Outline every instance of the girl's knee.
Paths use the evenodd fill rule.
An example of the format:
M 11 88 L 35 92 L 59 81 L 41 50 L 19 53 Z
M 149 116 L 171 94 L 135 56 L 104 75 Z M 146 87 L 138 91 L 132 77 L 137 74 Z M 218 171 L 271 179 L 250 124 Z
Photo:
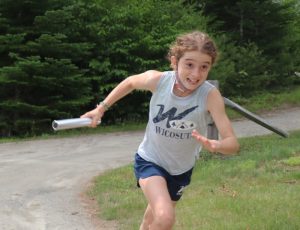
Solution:
M 172 209 L 167 209 L 169 210 L 163 209 L 160 210 L 156 212 L 154 218 L 154 222 L 158 225 L 156 226 L 160 226 L 160 229 L 171 229 L 175 222 L 175 211 Z

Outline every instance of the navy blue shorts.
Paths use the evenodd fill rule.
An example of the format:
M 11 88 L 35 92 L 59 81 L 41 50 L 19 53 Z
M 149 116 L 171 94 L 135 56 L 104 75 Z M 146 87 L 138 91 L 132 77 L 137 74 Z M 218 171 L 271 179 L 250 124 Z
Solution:
M 138 184 L 139 179 L 142 179 L 147 178 L 153 176 L 162 176 L 166 180 L 169 193 L 172 201 L 177 201 L 181 198 L 183 191 L 186 186 L 190 184 L 193 168 L 186 172 L 182 174 L 178 175 L 170 175 L 166 170 L 159 166 L 151 162 L 149 162 L 145 160 L 137 154 L 136 153 L 135 158 L 134 170 L 137 181 L 138 188 L 139 186 L 139 182 Z

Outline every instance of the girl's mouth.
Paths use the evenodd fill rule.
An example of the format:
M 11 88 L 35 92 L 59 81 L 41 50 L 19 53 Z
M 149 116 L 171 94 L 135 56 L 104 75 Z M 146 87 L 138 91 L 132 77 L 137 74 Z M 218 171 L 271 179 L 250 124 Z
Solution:
M 186 81 L 191 85 L 197 85 L 199 82 L 199 80 L 193 80 L 189 78 L 188 77 Z

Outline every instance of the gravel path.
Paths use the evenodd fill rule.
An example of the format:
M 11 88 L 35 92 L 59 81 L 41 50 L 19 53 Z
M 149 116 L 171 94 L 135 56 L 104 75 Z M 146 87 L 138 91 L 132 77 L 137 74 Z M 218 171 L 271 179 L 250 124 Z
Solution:
M 87 212 L 85 205 L 82 201 L 81 196 L 82 190 L 88 186 L 93 177 L 106 170 L 130 163 L 133 159 L 134 152 L 142 139 L 144 132 L 132 132 L 128 133 L 119 133 L 85 136 L 79 137 L 9 143 L 0 144 L 0 230 L 80 230 L 113 229 L 113 225 L 102 222 L 95 224 L 92 220 L 91 213 Z M 272 113 L 263 116 L 268 122 L 286 131 L 300 129 L 300 107 Z M 246 120 L 233 121 L 234 128 L 238 137 L 261 135 L 267 134 L 271 132 L 253 122 Z

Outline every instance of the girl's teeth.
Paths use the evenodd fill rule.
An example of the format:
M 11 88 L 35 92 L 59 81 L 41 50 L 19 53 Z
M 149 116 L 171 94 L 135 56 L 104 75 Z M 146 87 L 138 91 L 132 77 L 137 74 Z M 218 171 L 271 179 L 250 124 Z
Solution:
M 197 83 L 199 81 L 196 80 L 192 81 L 194 80 L 188 79 L 189 82 L 193 84 Z

